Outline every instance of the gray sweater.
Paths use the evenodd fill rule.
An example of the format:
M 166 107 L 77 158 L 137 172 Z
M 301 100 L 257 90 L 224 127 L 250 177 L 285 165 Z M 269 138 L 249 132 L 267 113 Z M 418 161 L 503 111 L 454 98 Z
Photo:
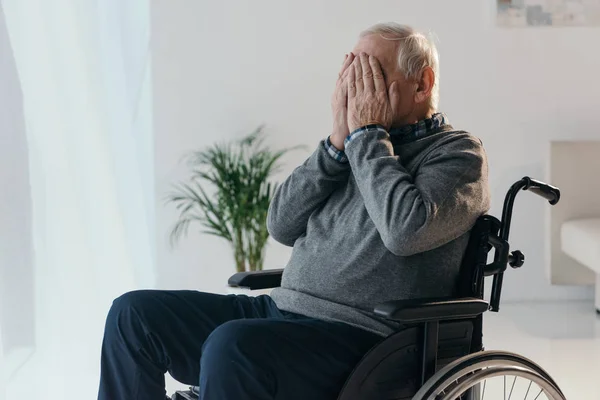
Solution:
M 376 316 L 372 312 L 374 305 L 392 300 L 451 296 L 455 293 L 460 264 L 468 241 L 468 234 L 477 218 L 489 209 L 489 194 L 486 156 L 480 140 L 465 132 L 455 130 L 449 125 L 445 125 L 416 138 L 391 136 L 382 129 L 373 127 L 349 141 L 345 151 L 349 163 L 341 163 L 332 157 L 321 142 L 314 153 L 285 180 L 275 193 L 268 215 L 268 229 L 273 238 L 284 245 L 293 246 L 292 255 L 284 271 L 281 287 L 273 290 L 271 296 L 280 309 L 324 320 L 339 321 L 386 336 L 399 328 L 398 324 Z

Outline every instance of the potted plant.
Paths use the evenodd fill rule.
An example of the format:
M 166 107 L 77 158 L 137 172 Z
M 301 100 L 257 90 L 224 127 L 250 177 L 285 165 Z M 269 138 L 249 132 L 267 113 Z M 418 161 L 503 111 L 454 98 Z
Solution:
M 203 228 L 202 232 L 223 238 L 229 242 L 232 248 L 237 272 L 262 270 L 263 266 L 265 248 L 269 235 L 266 224 L 268 207 L 278 184 L 268 181 L 272 174 L 278 171 L 280 158 L 294 148 L 274 151 L 264 145 L 263 125 L 239 141 L 226 144 L 216 144 L 208 148 L 191 153 L 186 159 L 192 173 L 187 181 L 176 183 L 167 198 L 167 203 L 173 203 L 179 211 L 179 217 L 172 230 L 170 237 L 172 246 L 186 234 L 191 224 L 198 224 Z

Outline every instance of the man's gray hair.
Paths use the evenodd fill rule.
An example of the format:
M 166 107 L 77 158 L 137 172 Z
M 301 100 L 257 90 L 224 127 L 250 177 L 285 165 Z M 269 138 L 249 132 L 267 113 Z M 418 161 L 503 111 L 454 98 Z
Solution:
M 398 61 L 400 70 L 407 79 L 419 80 L 425 67 L 431 67 L 435 74 L 435 80 L 431 95 L 430 105 L 433 110 L 436 111 L 439 103 L 439 58 L 437 49 L 434 43 L 422 33 L 418 32 L 411 27 L 392 22 L 388 23 L 382 23 L 375 25 L 361 33 L 360 38 L 373 34 L 379 34 L 385 39 L 402 41 L 399 47 Z

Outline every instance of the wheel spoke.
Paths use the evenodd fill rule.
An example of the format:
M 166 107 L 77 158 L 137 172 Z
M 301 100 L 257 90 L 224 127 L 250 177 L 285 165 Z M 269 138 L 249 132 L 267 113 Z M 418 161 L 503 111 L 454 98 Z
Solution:
M 524 400 L 526 400 L 528 396 L 528 394 L 530 390 L 531 386 L 533 382 L 531 381 L 530 381 L 526 394 Z
M 542 393 L 543 392 L 543 388 L 541 388 L 539 393 L 538 394 L 534 399 L 535 400 L 537 400 Z
M 503 375 L 503 400 L 512 400 L 513 393 L 519 398 L 521 398 L 519 393 L 522 393 L 522 389 L 515 390 L 516 382 L 519 377 L 515 375 L 511 385 L 508 377 L 514 375 Z M 452 392 L 451 388 L 460 383 L 463 380 L 455 380 L 452 385 L 440 391 L 435 398 L 438 399 L 445 399 L 448 394 Z M 479 382 L 480 388 L 478 400 L 486 400 L 487 379 L 484 380 Z M 534 396 L 534 391 L 532 388 L 533 380 L 529 380 L 529 384 L 522 400 L 526 400 L 530 399 L 529 395 L 530 391 Z M 540 396 L 544 393 L 546 394 L 541 386 L 539 391 L 532 400 L 541 400 Z M 471 386 L 471 390 L 475 390 L 475 386 Z M 462 392 L 461 396 L 463 396 L 467 392 Z M 508 390 L 508 382 L 510 385 L 510 390 Z M 460 397 L 457 400 L 464 398 Z
M 516 375 L 515 378 L 511 387 L 511 388 L 508 399 L 509 400 L 511 399 L 512 395 L 515 385 L 516 381 L 518 377 Z

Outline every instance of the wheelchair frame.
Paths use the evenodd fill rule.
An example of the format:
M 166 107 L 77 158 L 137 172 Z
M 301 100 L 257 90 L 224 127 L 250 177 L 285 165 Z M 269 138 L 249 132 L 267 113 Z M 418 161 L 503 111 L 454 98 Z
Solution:
M 449 376 L 453 379 L 472 366 L 469 377 L 496 360 L 496 368 L 488 370 L 490 374 L 505 370 L 529 376 L 546 383 L 547 389 L 555 399 L 564 399 L 564 395 L 549 375 L 536 364 L 525 358 L 511 353 L 483 351 L 482 334 L 482 316 L 485 311 L 499 312 L 504 271 L 509 267 L 520 268 L 526 259 L 520 250 L 511 251 L 508 241 L 515 198 L 521 190 L 528 190 L 548 200 L 551 205 L 557 204 L 560 199 L 560 189 L 526 176 L 511 186 L 505 198 L 501 221 L 490 215 L 481 216 L 471 231 L 469 242 L 461 267 L 456 292 L 460 298 L 421 299 L 392 301 L 377 305 L 372 309 L 375 315 L 405 324 L 408 328 L 389 336 L 367 353 L 347 380 L 338 400 L 392 399 L 437 399 L 435 391 Z M 237 273 L 228 280 L 229 286 L 257 290 L 280 286 L 283 269 Z M 389 386 L 391 382 L 398 381 L 397 370 L 389 367 L 409 354 L 419 367 L 419 372 L 406 390 Z M 445 357 L 446 365 L 440 369 L 439 358 L 441 335 L 452 330 L 454 335 L 463 336 L 459 341 L 450 341 L 452 346 L 461 348 L 461 354 Z M 488 276 L 493 276 L 490 303 L 484 301 L 484 279 Z M 460 399 L 471 400 L 479 399 L 478 386 L 474 386 L 462 394 Z M 487 264 L 488 254 L 491 249 L 495 250 L 493 262 Z M 454 393 L 458 390 L 455 384 Z

